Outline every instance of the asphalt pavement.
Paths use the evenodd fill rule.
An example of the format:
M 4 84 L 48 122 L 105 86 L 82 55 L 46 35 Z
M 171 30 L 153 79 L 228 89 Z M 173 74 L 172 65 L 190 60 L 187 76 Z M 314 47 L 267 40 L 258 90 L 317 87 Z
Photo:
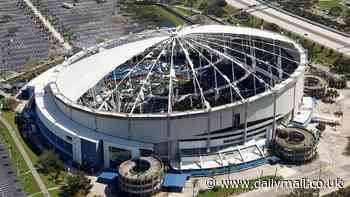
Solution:
M 17 176 L 17 172 L 11 165 L 9 153 L 8 153 L 6 148 L 0 139 L 0 197 L 24 197 L 26 196 L 22 188 L 18 182 Z

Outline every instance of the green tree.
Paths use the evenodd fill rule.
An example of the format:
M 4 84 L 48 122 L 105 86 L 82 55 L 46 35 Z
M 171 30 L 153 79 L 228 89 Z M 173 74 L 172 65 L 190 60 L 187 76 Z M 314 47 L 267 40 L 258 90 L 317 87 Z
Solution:
M 322 132 L 326 129 L 326 127 L 325 123 L 320 122 L 316 127 L 318 129 Z
M 39 170 L 41 170 L 43 172 L 53 176 L 54 179 L 57 179 L 64 168 L 64 163 L 63 165 L 62 159 L 61 161 L 56 153 L 55 155 L 55 152 L 51 150 L 45 150 L 40 156 L 38 162 Z
M 263 25 L 264 29 L 275 32 L 280 32 L 281 29 L 280 28 L 277 24 L 265 22 L 264 23 Z
M 66 179 L 65 184 L 60 188 L 59 195 L 62 197 L 80 197 L 86 196 L 89 192 L 92 186 L 91 181 L 85 176 L 83 172 L 79 172 L 76 174 L 67 176 Z
M 193 8 L 194 4 L 198 1 L 196 0 L 187 0 L 187 7 L 188 5 L 191 9 L 191 16 L 193 13 Z
M 224 0 L 213 0 L 215 1 L 210 1 L 210 3 L 208 5 L 206 10 L 205 10 L 207 14 L 214 15 L 218 17 L 221 17 L 225 12 L 224 8 L 227 4 L 228 3 Z
M 335 50 L 331 49 L 330 48 L 329 53 L 327 57 L 331 57 L 334 53 L 334 51 Z
M 208 6 L 208 2 L 206 1 L 204 1 L 200 4 L 199 9 L 202 10 L 207 10 Z
M 338 17 L 342 14 L 343 10 L 342 7 L 338 6 L 336 6 L 331 8 L 330 7 L 329 13 L 331 16 Z
M 318 0 L 287 0 L 289 1 L 285 1 L 282 5 L 285 9 L 290 10 L 294 10 L 296 9 L 302 12 L 304 12 L 311 9 L 316 3 L 317 5 Z
M 322 53 L 325 48 L 324 45 L 321 45 L 320 49 L 320 53 L 321 51 Z
M 186 2 L 186 6 L 190 7 L 194 7 L 192 6 L 198 1 L 196 0 L 187 0 Z
M 349 28 L 350 25 L 350 10 L 349 8 L 346 12 L 344 19 L 345 25 L 346 23 L 348 30 L 350 27 Z
M 7 97 L 3 99 L 2 104 L 2 106 L 3 104 L 2 109 L 7 111 L 9 110 L 14 111 L 18 104 L 18 103 L 15 99 Z
M 335 62 L 334 64 L 333 71 L 339 73 L 349 73 L 350 71 L 350 59 L 346 58 L 338 58 Z

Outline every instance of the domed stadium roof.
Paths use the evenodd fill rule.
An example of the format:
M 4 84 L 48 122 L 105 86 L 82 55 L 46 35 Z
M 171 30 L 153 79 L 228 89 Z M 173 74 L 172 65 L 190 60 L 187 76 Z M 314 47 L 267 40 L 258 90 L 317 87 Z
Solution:
M 56 82 L 57 88 L 61 95 L 71 101 L 93 109 L 102 111 L 133 114 L 160 113 L 168 113 L 207 109 L 235 102 L 243 102 L 250 97 L 257 95 L 277 85 L 291 76 L 298 66 L 306 62 L 306 58 L 299 45 L 281 35 L 257 29 L 228 26 L 212 25 L 208 26 L 197 26 L 181 27 L 173 29 L 161 30 L 161 34 L 147 35 L 135 41 L 121 41 L 118 45 L 100 51 L 95 54 L 87 54 L 82 51 L 82 56 L 88 56 L 75 61 L 62 64 L 58 70 Z

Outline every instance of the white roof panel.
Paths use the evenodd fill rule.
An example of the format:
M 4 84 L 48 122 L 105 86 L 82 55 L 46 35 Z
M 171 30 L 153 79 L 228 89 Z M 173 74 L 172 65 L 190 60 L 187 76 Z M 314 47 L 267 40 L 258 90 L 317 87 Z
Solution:
M 76 62 L 66 67 L 62 67 L 59 74 L 56 82 L 59 90 L 65 97 L 72 101 L 75 101 L 82 95 L 92 87 L 98 83 L 102 78 L 117 67 L 133 57 L 134 56 L 141 53 L 148 48 L 168 38 L 169 37 L 156 37 L 126 44 L 115 48 L 109 49 L 86 58 Z
M 225 33 L 243 35 L 249 35 L 256 36 L 273 39 L 288 42 L 293 42 L 290 39 L 277 33 L 271 32 L 271 31 L 256 29 L 257 28 L 241 27 L 236 26 L 220 25 L 206 25 L 202 26 L 191 26 L 187 28 L 185 28 L 179 32 L 179 35 L 193 34 L 198 33 L 221 33 L 221 34 Z

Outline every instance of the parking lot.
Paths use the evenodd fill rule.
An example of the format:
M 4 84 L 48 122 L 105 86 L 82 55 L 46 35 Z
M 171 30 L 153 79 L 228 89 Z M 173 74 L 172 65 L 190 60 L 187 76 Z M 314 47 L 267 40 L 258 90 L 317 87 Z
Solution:
M 87 0 L 81 1 L 67 0 L 63 1 L 59 0 L 32 0 L 33 4 L 40 10 L 42 14 L 46 16 L 55 27 L 60 32 L 64 35 L 65 39 L 69 40 L 74 46 L 83 48 L 91 46 L 106 39 L 114 39 L 124 35 L 131 30 L 137 31 L 137 28 L 132 28 L 136 25 L 129 21 L 125 22 L 123 18 L 119 13 L 119 5 L 117 0 L 108 0 L 102 3 L 98 3 L 97 0 Z M 63 6 L 63 3 L 67 3 L 73 7 L 70 8 Z
M 21 0 L 1 0 L 0 3 L 0 70 L 2 71 L 6 70 L 21 71 L 25 69 L 27 63 L 42 60 L 46 60 L 49 58 L 50 48 L 50 41 L 49 35 L 39 22 L 34 22 L 36 21 L 29 10 Z
M 26 196 L 23 191 L 17 180 L 16 175 L 16 171 L 14 171 L 12 166 L 11 165 L 9 154 L 3 144 L 0 141 L 0 193 L 0 197 L 22 197 Z

